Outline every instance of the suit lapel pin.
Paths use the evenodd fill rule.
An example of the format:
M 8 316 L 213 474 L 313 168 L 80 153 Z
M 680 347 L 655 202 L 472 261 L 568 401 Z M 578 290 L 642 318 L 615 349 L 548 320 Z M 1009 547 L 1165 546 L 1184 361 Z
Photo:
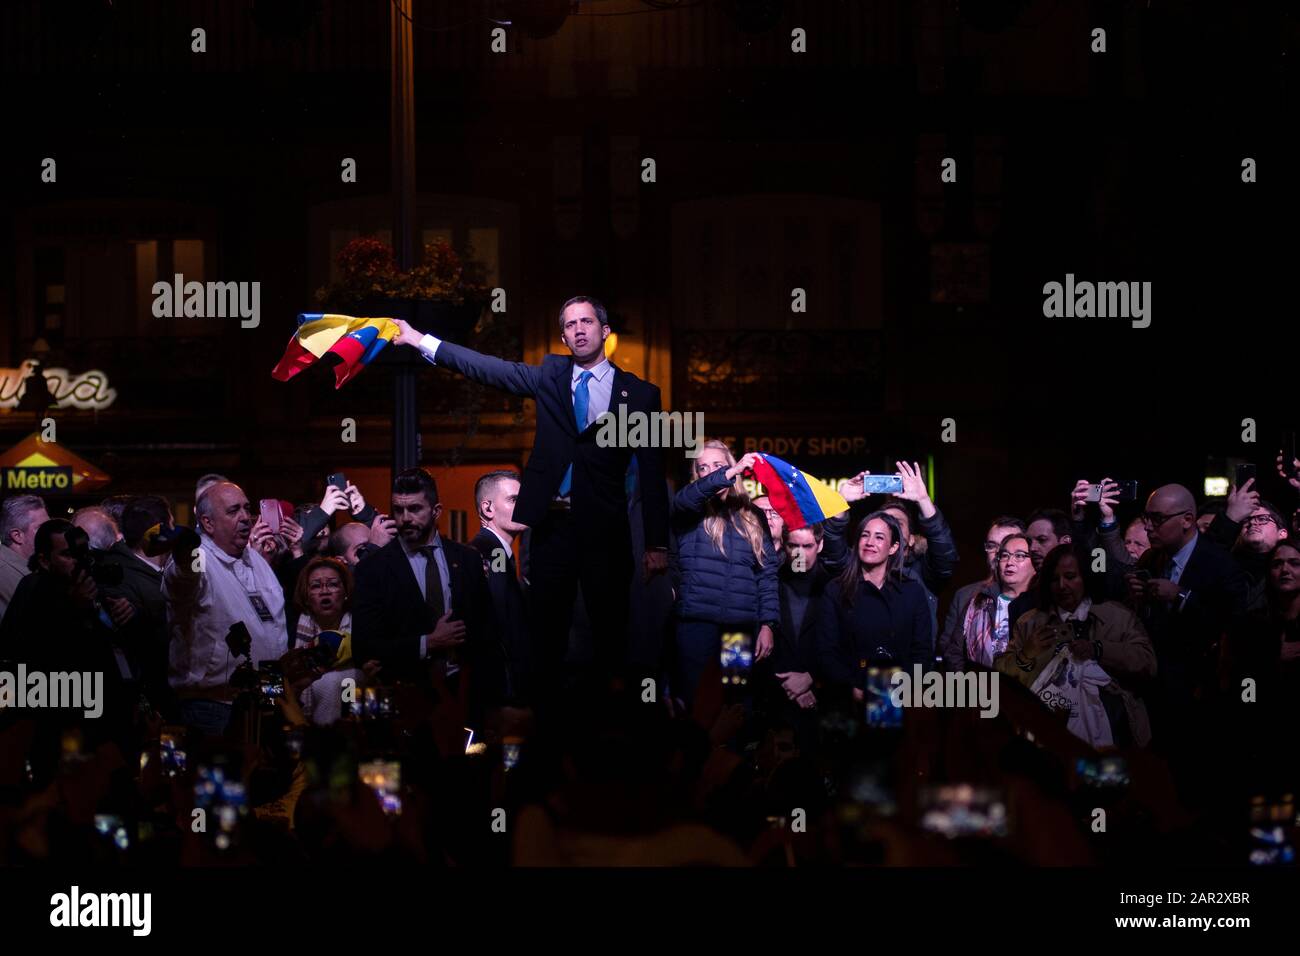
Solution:
M 628 393 L 626 390 L 622 390 L 621 393 L 621 397 L 625 398 L 628 397 Z

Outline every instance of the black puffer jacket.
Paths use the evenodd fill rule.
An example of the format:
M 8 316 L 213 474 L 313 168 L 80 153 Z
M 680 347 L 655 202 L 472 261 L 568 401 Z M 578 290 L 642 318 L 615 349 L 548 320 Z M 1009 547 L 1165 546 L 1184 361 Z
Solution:
M 763 531 L 763 560 L 761 567 L 748 540 L 730 523 L 726 524 L 723 542 L 726 554 L 719 552 L 704 528 L 705 506 L 711 498 L 730 483 L 723 468 L 687 485 L 677 492 L 672 503 L 670 547 L 670 566 L 676 598 L 675 613 L 678 618 L 705 620 L 723 624 L 767 623 L 776 628 L 780 618 L 777 578 L 779 559 L 769 535 L 764 517 L 757 509 L 752 509 Z

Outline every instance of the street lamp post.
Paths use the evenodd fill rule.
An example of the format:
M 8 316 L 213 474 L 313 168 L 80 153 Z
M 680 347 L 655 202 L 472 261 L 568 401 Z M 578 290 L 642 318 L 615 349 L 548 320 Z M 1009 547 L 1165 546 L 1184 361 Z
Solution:
M 390 6 L 391 98 L 390 131 L 391 183 L 393 206 L 393 245 L 397 269 L 405 272 L 415 266 L 415 144 L 412 0 L 393 0 Z M 404 353 L 393 365 L 394 411 L 392 426 L 392 460 L 393 476 L 420 463 L 420 433 L 417 399 L 417 377 L 420 359 L 406 350 L 399 350 Z

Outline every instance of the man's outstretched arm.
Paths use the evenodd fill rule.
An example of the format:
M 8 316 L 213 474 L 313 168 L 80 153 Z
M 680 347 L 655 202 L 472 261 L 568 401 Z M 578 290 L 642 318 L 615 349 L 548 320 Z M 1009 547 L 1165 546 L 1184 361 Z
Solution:
M 511 362 L 444 341 L 430 334 L 421 333 L 402 320 L 394 320 L 399 329 L 399 335 L 393 340 L 397 343 L 414 347 L 429 362 L 462 374 L 475 381 L 525 397 L 535 397 L 540 380 L 541 367 L 515 362 Z

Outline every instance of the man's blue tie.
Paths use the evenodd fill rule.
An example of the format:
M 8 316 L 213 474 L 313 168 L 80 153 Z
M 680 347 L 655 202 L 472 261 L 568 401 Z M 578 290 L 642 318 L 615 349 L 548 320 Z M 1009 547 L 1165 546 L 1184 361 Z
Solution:
M 579 377 L 574 396 L 574 408 L 576 425 L 579 433 L 586 429 L 590 398 L 588 382 L 593 377 L 593 373 L 588 370 L 584 370 Z M 573 465 L 569 464 L 557 493 L 562 497 L 568 496 L 571 489 L 573 469 Z

